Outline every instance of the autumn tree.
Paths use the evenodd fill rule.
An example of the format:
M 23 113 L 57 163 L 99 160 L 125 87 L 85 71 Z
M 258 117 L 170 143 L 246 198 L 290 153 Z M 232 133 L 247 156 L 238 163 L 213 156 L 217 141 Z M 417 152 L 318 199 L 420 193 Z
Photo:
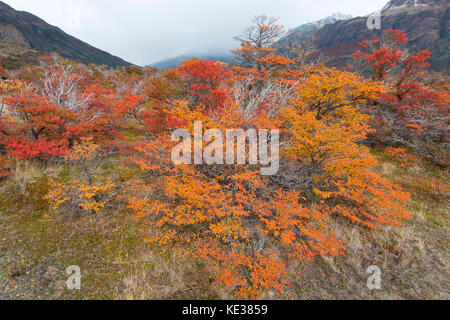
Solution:
M 357 144 L 369 133 L 368 116 L 359 112 L 359 105 L 365 103 L 378 89 L 378 85 L 351 74 L 329 69 L 310 77 L 298 81 L 303 83 L 287 93 L 280 89 L 284 95 L 291 96 L 278 108 L 269 108 L 269 104 L 262 104 L 258 112 L 249 114 L 237 103 L 205 114 L 203 106 L 193 107 L 187 102 L 178 101 L 166 110 L 169 115 L 180 120 L 179 126 L 194 136 L 196 121 L 202 121 L 202 133 L 209 129 L 281 129 L 283 138 L 280 159 L 280 171 L 276 176 L 262 177 L 260 173 L 261 165 L 250 164 L 251 148 L 247 145 L 248 158 L 244 165 L 216 164 L 175 165 L 171 160 L 171 152 L 176 143 L 166 134 L 136 144 L 130 154 L 130 160 L 147 174 L 142 182 L 144 186 L 128 190 L 129 207 L 135 212 L 138 218 L 145 219 L 151 230 L 147 240 L 156 244 L 177 247 L 188 242 L 195 247 L 194 256 L 204 259 L 216 275 L 219 282 L 229 287 L 240 296 L 256 298 L 264 290 L 275 289 L 281 291 L 289 284 L 287 266 L 291 259 L 309 261 L 320 255 L 345 255 L 345 244 L 335 236 L 327 221 L 338 215 L 375 230 L 383 225 L 401 226 L 410 216 L 404 205 L 409 195 L 373 171 L 376 161 L 367 148 Z M 223 153 L 220 137 L 214 136 L 206 137 L 201 150 L 217 156 Z
M 279 49 L 281 53 L 291 60 L 293 63 L 292 68 L 304 75 L 311 73 L 317 66 L 324 65 L 327 61 L 327 57 L 322 54 L 316 47 L 312 38 L 311 37 L 307 37 L 303 34 L 291 33 L 285 42 L 284 46 Z
M 241 43 L 241 48 L 232 51 L 236 56 L 238 63 L 261 72 L 262 68 L 262 60 L 277 50 L 272 47 L 275 43 L 285 32 L 283 27 L 277 23 L 278 19 L 261 15 L 254 18 L 252 25 L 245 30 L 243 34 L 235 37 L 235 39 Z
M 10 113 L 9 106 L 5 103 L 4 98 L 5 95 L 9 95 L 15 92 L 21 91 L 24 85 L 21 81 L 2 80 L 0 83 L 0 96 L 1 101 L 0 110 L 0 179 L 9 177 L 11 173 L 10 173 L 13 162 L 6 148 L 4 141 L 8 134 L 9 128 L 11 124 L 7 115 Z
M 65 119 L 71 117 L 71 112 L 60 109 L 59 107 L 48 102 L 46 98 L 37 94 L 30 92 L 24 92 L 15 97 L 5 97 L 4 100 L 9 107 L 9 115 L 3 121 L 8 123 L 8 130 L 4 130 L 4 136 L 3 143 L 10 154 L 16 156 L 20 159 L 35 158 L 44 158 L 48 156 L 56 156 L 64 154 L 66 144 L 62 135 L 64 129 Z
M 165 135 L 158 139 L 136 145 L 131 160 L 147 173 L 152 182 L 142 193 L 132 191 L 129 200 L 129 205 L 136 213 L 137 217 L 146 219 L 152 231 L 147 240 L 162 245 L 191 243 L 196 247 L 195 256 L 203 258 L 217 275 L 218 281 L 232 288 L 242 297 L 257 297 L 261 290 L 276 289 L 280 291 L 288 284 L 286 266 L 279 251 L 279 246 L 285 246 L 287 254 L 293 258 L 310 260 L 318 254 L 340 255 L 344 254 L 343 243 L 336 238 L 323 222 L 326 215 L 301 204 L 299 192 L 272 188 L 267 179 L 261 178 L 259 166 L 213 165 L 185 165 L 175 166 L 170 159 L 171 148 L 175 145 Z M 193 133 L 192 119 L 202 120 L 205 125 L 204 129 L 229 127 L 234 128 L 252 127 L 250 123 L 237 108 L 227 108 L 217 113 L 204 114 L 200 108 L 192 110 L 186 103 L 179 102 L 171 109 L 176 117 L 185 120 L 185 129 Z
M 66 209 L 77 210 L 89 213 L 97 213 L 106 207 L 111 205 L 116 193 L 116 184 L 109 179 L 105 179 L 100 175 L 101 171 L 101 167 L 105 162 L 107 154 L 102 147 L 94 142 L 92 137 L 87 137 L 76 143 L 72 149 L 64 157 L 65 162 L 73 168 L 79 171 L 75 178 L 63 181 L 52 179 L 50 181 L 51 188 L 45 199 L 49 200 L 55 210 L 65 206 Z
M 437 88 L 427 87 L 421 80 L 427 76 L 428 61 L 431 55 L 429 51 L 423 50 L 414 55 L 410 54 L 404 47 L 408 40 L 405 31 L 395 30 L 387 30 L 382 39 L 366 40 L 361 43 L 362 50 L 355 52 L 353 56 L 358 66 L 358 70 L 363 74 L 370 75 L 372 79 L 383 80 L 387 84 L 386 90 L 380 93 L 375 102 L 368 105 L 365 109 L 367 113 L 373 116 L 372 125 L 376 130 L 375 134 L 370 135 L 368 140 L 373 143 L 397 147 L 404 147 L 435 163 L 444 165 L 449 163 L 448 134 L 448 89 L 444 86 Z
M 226 102 L 227 96 L 226 88 L 224 85 L 225 81 L 233 75 L 226 64 L 217 61 L 203 60 L 194 58 L 183 63 L 176 71 L 185 87 L 192 106 L 197 106 L 202 105 L 207 109 L 219 109 L 223 107 Z
M 353 74 L 331 70 L 310 76 L 299 90 L 299 96 L 290 107 L 283 109 L 282 116 L 285 120 L 289 133 L 285 151 L 288 158 L 292 159 L 304 168 L 303 179 L 298 182 L 305 197 L 312 197 L 319 205 L 320 209 L 344 216 L 353 221 L 374 229 L 384 224 L 398 226 L 411 216 L 403 205 L 408 199 L 408 194 L 401 191 L 400 187 L 394 185 L 373 171 L 377 161 L 367 148 L 357 143 L 365 139 L 370 130 L 368 116 L 359 111 L 359 106 L 372 97 L 377 91 L 377 84 L 368 82 Z M 296 185 L 289 185 L 289 187 L 295 189 Z
M 397 147 L 404 147 L 426 159 L 434 163 L 442 165 L 448 165 L 450 153 L 448 142 L 449 142 L 449 114 L 448 105 L 450 101 L 449 98 L 448 89 L 443 88 L 439 90 L 428 88 L 422 84 L 414 82 L 404 84 L 392 91 L 379 95 L 377 101 L 377 105 L 367 108 L 368 112 L 374 116 L 373 127 L 378 131 L 369 138 L 377 143 Z
M 279 38 L 284 34 L 284 29 L 282 25 L 277 24 L 278 19 L 268 17 L 263 15 L 255 17 L 251 26 L 246 29 L 242 35 L 235 37 L 235 39 L 241 42 L 241 48 L 231 51 L 236 55 L 239 65 L 233 68 L 234 75 L 232 84 L 234 101 L 247 116 L 254 115 L 264 109 L 269 110 L 276 111 L 279 105 L 287 102 L 292 96 L 292 92 L 298 83 L 301 72 L 297 70 L 293 70 L 294 62 L 288 58 L 277 54 L 277 49 L 273 46 Z
M 108 72 L 95 78 L 87 67 L 76 63 L 58 58 L 52 58 L 39 66 L 30 68 L 33 72 L 33 77 L 25 80 L 18 89 L 12 91 L 12 85 L 8 85 L 9 90 L 4 90 L 4 104 L 8 106 L 8 114 L 2 116 L 3 132 L 1 139 L 4 147 L 10 155 L 18 159 L 28 159 L 35 158 L 44 159 L 63 156 L 77 142 L 86 137 L 92 137 L 97 143 L 114 148 L 117 139 L 122 138 L 121 131 L 128 120 L 134 118 L 140 118 L 142 113 L 142 104 L 146 99 L 138 94 L 118 94 L 119 88 L 109 88 Z
M 353 73 L 346 72 L 330 69 L 322 69 L 310 75 L 307 80 L 306 84 L 302 85 L 299 94 L 298 102 L 300 106 L 305 106 L 308 110 L 316 112 L 316 118 L 319 120 L 331 113 L 339 112 L 342 109 L 350 107 L 355 108 L 367 101 L 367 100 L 383 90 L 381 84 L 371 81 L 367 81 L 361 77 Z

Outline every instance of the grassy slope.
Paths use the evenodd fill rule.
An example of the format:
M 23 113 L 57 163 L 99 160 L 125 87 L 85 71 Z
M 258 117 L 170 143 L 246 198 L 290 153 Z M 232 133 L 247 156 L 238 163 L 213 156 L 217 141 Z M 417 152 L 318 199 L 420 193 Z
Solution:
M 67 168 L 52 166 L 41 168 L 28 164 L 21 164 L 14 179 L 0 183 L 0 299 L 181 299 L 205 299 L 232 298 L 227 290 L 218 288 L 202 263 L 167 249 L 152 248 L 144 242 L 145 225 L 135 219 L 125 207 L 111 208 L 110 212 L 94 216 L 76 217 L 67 212 L 52 212 L 42 197 L 47 187 L 45 181 L 48 176 L 67 177 L 71 175 Z M 405 228 L 372 232 L 344 221 L 334 221 L 337 232 L 347 241 L 348 251 L 346 258 L 321 258 L 310 264 L 292 263 L 291 272 L 292 286 L 283 293 L 267 292 L 262 298 L 305 299 L 372 299 L 449 298 L 449 215 L 448 172 L 418 164 L 407 169 L 402 169 L 395 163 L 380 156 L 381 161 L 378 170 L 413 194 L 409 205 L 415 217 Z M 65 289 L 65 268 L 70 265 L 79 265 L 83 274 L 81 291 L 69 291 Z M 366 287 L 367 276 L 366 271 L 369 265 L 378 265 L 382 270 L 382 290 L 371 290 Z M 133 175 L 129 168 L 118 164 L 114 170 L 117 177 Z M 448 184 L 441 186 L 433 182 L 436 177 Z

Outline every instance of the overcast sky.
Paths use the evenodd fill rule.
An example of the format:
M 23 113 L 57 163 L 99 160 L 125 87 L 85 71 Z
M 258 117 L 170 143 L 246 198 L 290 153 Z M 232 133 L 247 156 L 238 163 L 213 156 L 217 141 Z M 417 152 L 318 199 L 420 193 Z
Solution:
M 338 12 L 355 16 L 363 16 L 382 8 L 389 0 L 220 0 L 2 0 L 17 10 L 27 11 L 32 13 L 72 35 L 92 45 L 138 65 L 145 65 L 191 51 L 201 51 L 231 49 L 237 45 L 232 38 L 250 24 L 253 16 L 263 14 L 280 18 L 280 22 L 288 29 L 296 27 L 304 23 L 314 21 Z

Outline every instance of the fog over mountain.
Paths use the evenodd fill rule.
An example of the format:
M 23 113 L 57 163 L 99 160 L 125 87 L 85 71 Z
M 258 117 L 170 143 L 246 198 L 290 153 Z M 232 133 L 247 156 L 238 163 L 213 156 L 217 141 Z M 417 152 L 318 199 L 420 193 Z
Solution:
M 231 0 L 225 1 L 207 0 L 130 0 L 125 2 L 117 0 L 32 0 L 5 0 L 4 2 L 16 9 L 26 11 L 36 15 L 50 24 L 58 27 L 72 36 L 130 62 L 140 65 L 148 65 L 167 58 L 179 56 L 191 51 L 212 51 L 233 49 L 238 45 L 232 38 L 250 24 L 253 16 L 263 14 L 278 17 L 287 30 L 294 28 L 306 23 L 319 20 L 336 12 L 340 12 L 356 16 L 368 14 L 383 7 L 387 1 L 381 0 L 360 1 L 356 0 L 321 0 L 319 4 L 306 0 L 279 0 L 275 6 L 273 0 Z M 77 13 L 79 11 L 80 23 L 73 23 Z

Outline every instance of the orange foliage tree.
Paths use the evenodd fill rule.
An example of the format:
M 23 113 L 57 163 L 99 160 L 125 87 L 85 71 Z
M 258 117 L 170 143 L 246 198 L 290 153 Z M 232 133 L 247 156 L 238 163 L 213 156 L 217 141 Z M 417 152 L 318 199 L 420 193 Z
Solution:
M 330 70 L 309 77 L 299 91 L 299 97 L 294 100 L 293 106 L 286 108 L 282 113 L 290 134 L 286 147 L 286 152 L 289 157 L 301 163 L 304 168 L 309 168 L 309 185 L 301 187 L 304 194 L 309 195 L 321 204 L 321 209 L 336 214 L 340 214 L 373 229 L 377 229 L 379 225 L 401 226 L 410 216 L 404 205 L 410 196 L 373 171 L 376 161 L 367 148 L 357 143 L 364 140 L 369 132 L 369 117 L 359 111 L 359 106 L 381 89 L 375 83 L 367 82 L 354 74 Z
M 148 241 L 162 245 L 181 245 L 191 242 L 195 248 L 194 255 L 204 259 L 216 274 L 218 281 L 230 287 L 241 297 L 257 297 L 263 290 L 276 289 L 280 291 L 289 284 L 287 266 L 291 259 L 310 261 L 317 255 L 345 255 L 345 244 L 335 236 L 329 225 L 329 219 L 338 214 L 376 230 L 382 225 L 400 226 L 410 216 L 404 205 L 409 195 L 372 170 L 376 163 L 368 149 L 357 144 L 369 133 L 368 116 L 358 111 L 360 106 L 382 88 L 376 83 L 365 80 L 353 74 L 324 69 L 305 79 L 297 79 L 302 82 L 292 99 L 288 99 L 276 110 L 267 103 L 260 104 L 258 112 L 249 114 L 245 105 L 230 103 L 223 108 L 208 111 L 203 104 L 195 108 L 187 102 L 178 101 L 166 109 L 168 116 L 179 120 L 179 125 L 193 136 L 196 131 L 194 121 L 202 121 L 202 132 L 211 129 L 282 129 L 281 170 L 276 176 L 263 177 L 260 173 L 261 165 L 249 164 L 251 148 L 247 145 L 248 158 L 245 165 L 215 164 L 175 165 L 171 160 L 171 152 L 175 144 L 165 132 L 133 146 L 130 160 L 146 173 L 145 187 L 129 191 L 128 202 L 138 217 L 146 220 L 151 229 Z M 210 135 L 202 146 L 202 152 L 212 152 L 220 158 L 220 137 Z
M 110 180 L 102 179 L 99 174 L 100 168 L 103 163 L 106 155 L 99 144 L 95 144 L 92 137 L 87 137 L 76 143 L 70 151 L 64 157 L 65 161 L 78 171 L 77 178 L 69 181 L 60 182 L 52 179 L 50 182 L 51 187 L 49 193 L 44 197 L 52 203 L 54 210 L 61 207 L 78 209 L 90 213 L 97 213 L 112 203 L 110 201 L 114 198 L 116 185 Z

